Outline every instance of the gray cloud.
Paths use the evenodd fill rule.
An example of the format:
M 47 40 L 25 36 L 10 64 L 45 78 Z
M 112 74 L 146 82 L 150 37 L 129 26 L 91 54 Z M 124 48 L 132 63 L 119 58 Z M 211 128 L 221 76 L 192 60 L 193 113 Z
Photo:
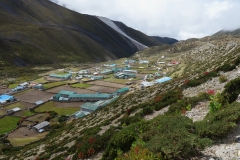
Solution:
M 57 4 L 66 4 L 67 7 L 80 13 L 101 16 L 117 21 L 120 21 L 133 28 L 139 30 L 148 35 L 165 36 L 176 38 L 180 40 L 190 38 L 199 38 L 213 34 L 221 29 L 230 30 L 240 28 L 240 21 L 237 20 L 240 16 L 240 0 L 130 0 L 104 0 L 100 1 L 94 0 L 58 0 Z

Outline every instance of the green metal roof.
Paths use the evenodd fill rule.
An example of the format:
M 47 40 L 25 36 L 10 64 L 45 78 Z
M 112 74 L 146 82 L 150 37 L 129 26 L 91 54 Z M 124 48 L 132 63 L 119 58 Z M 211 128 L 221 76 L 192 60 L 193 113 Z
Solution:
M 56 94 L 52 97 L 56 98 L 60 98 L 60 94 Z
M 78 97 L 85 98 L 85 97 L 89 98 L 87 97 L 100 98 L 110 98 L 113 96 L 110 94 L 72 94 L 68 96 L 70 97 L 68 98 L 72 98 L 75 97 L 73 98 Z
M 81 108 L 87 109 L 93 111 L 97 110 L 99 107 L 100 106 L 94 103 L 86 103 L 82 105 Z
M 62 90 L 57 94 L 62 94 L 67 95 L 76 94 L 76 92 L 68 91 Z
M 129 88 L 125 87 L 127 88 L 122 88 L 117 90 L 116 92 L 121 92 L 119 93 L 129 91 Z

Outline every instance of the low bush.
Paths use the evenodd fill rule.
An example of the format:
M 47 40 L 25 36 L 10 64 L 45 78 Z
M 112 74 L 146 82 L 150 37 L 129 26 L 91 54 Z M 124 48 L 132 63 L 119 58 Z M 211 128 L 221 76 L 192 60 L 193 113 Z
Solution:
M 227 63 L 223 64 L 223 65 L 218 67 L 216 70 L 217 72 L 221 71 L 226 72 L 230 71 L 236 68 L 235 64 L 232 64 Z
M 131 147 L 133 142 L 136 141 L 137 138 L 139 133 L 144 132 L 147 130 L 147 123 L 143 121 L 136 123 L 129 126 L 123 129 L 112 137 L 108 144 L 108 145 L 103 155 L 102 159 L 107 160 L 111 160 L 115 159 L 118 155 L 117 153 L 119 149 L 120 150 L 124 152 L 127 152 L 130 148 Z
M 227 77 L 224 75 L 220 75 L 219 78 L 219 82 L 222 83 L 226 82 L 227 81 Z
M 232 80 L 225 85 L 224 88 L 225 88 L 223 92 L 222 91 L 222 96 L 223 96 L 226 102 L 231 103 L 235 101 L 240 93 L 240 77 L 237 78 L 233 80 Z
M 188 118 L 184 116 L 179 115 L 171 116 L 164 115 L 156 118 L 151 122 L 150 122 L 148 130 L 143 134 L 143 139 L 146 143 L 146 147 L 151 151 L 156 154 L 161 154 L 162 157 L 167 157 L 164 159 L 186 159 L 192 156 L 195 156 L 199 154 L 199 149 L 202 149 L 212 143 L 211 139 L 204 138 L 200 138 L 196 135 L 196 131 L 194 123 Z
M 197 132 L 199 136 L 203 137 L 207 137 L 212 139 L 214 140 L 223 138 L 237 126 L 236 124 L 240 119 L 240 104 L 236 102 L 235 102 L 231 104 L 227 104 L 224 106 L 219 110 L 211 114 L 208 114 L 203 121 L 200 121 L 195 123 Z
M 178 100 L 182 98 L 182 91 L 179 89 L 174 89 L 176 90 L 172 90 L 164 94 L 157 96 L 157 98 L 156 98 L 154 103 L 153 104 L 155 108 L 156 112 L 157 111 L 171 104 L 176 102 Z M 157 100 L 159 101 L 156 101 Z
M 153 108 L 155 107 L 149 106 L 144 108 L 143 108 L 142 112 L 144 116 L 147 115 L 152 114 L 154 110 Z

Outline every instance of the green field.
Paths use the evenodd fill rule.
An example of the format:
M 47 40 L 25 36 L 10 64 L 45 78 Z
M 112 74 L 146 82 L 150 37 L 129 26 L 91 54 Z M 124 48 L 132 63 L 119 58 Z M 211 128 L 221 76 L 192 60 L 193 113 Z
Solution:
M 76 88 L 82 88 L 82 89 L 91 87 L 93 85 L 89 84 L 82 83 L 79 83 L 71 85 L 71 87 Z
M 11 89 L 18 87 L 17 86 L 19 85 L 17 84 L 11 84 L 7 87 Z
M 6 111 L 2 110 L 0 110 L 0 116 L 2 116 L 6 114 Z
M 34 137 L 18 138 L 8 138 L 8 139 L 13 146 L 23 146 L 30 143 L 34 142 L 43 138 L 48 134 L 48 132 L 44 132 L 44 133 L 39 134 Z
M 104 79 L 104 81 L 109 82 L 123 84 L 127 84 L 125 83 L 130 81 L 127 79 L 122 79 L 110 78 L 106 78 L 108 79 Z
M 17 107 L 21 109 L 25 109 L 27 107 L 23 105 L 19 102 L 18 102 L 16 103 L 15 103 L 5 106 L 4 109 L 11 110 L 9 109 L 17 108 Z
M 55 106 L 54 102 L 50 101 L 51 102 L 46 103 L 35 109 L 36 112 L 52 111 L 54 111 L 59 115 L 70 115 L 78 111 L 79 111 L 79 106 L 73 107 L 65 107 L 67 108 L 59 107 Z
M 35 113 L 28 111 L 30 110 L 28 110 L 24 111 L 21 115 L 21 116 L 26 117 L 33 116 L 34 114 Z
M 18 117 L 6 116 L 0 119 L 0 134 L 6 133 L 11 131 L 18 126 L 17 125 L 17 124 L 21 118 Z
M 27 120 L 34 121 L 42 122 L 43 121 L 48 117 L 49 117 L 49 114 L 47 113 L 43 113 L 41 114 L 37 114 L 34 116 L 27 118 Z
M 54 88 L 52 87 L 60 86 L 66 84 L 66 82 L 61 82 L 63 81 L 59 82 L 55 82 L 49 83 L 43 85 L 45 89 Z

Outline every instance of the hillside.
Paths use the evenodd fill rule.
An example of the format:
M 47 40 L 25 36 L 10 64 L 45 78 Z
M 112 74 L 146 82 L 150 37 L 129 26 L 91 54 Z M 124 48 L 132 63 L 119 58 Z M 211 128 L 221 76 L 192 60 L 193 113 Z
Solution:
M 177 42 L 179 41 L 173 38 L 164 37 L 152 36 L 151 36 L 152 38 L 161 43 L 166 44 L 173 44 Z
M 135 157 L 146 159 L 161 159 L 218 158 L 227 159 L 223 154 L 224 147 L 233 146 L 230 157 L 232 158 L 236 157 L 235 149 L 239 149 L 233 139 L 239 129 L 240 110 L 239 109 L 240 104 L 235 101 L 240 91 L 239 87 L 240 80 L 238 76 L 240 72 L 239 68 L 240 62 L 240 38 L 229 35 L 217 36 L 219 37 L 211 36 L 198 39 L 190 39 L 170 45 L 153 47 L 138 52 L 131 58 L 136 59 L 138 58 L 150 61 L 150 66 L 145 69 L 149 71 L 155 68 L 153 73 L 155 73 L 157 67 L 161 67 L 160 73 L 172 77 L 172 81 L 141 89 L 133 89 L 128 93 L 109 105 L 89 115 L 82 118 L 53 125 L 46 137 L 40 141 L 28 145 L 23 147 L 7 147 L 1 150 L 6 159 L 67 159 L 79 159 L 83 158 L 98 159 L 131 159 Z M 180 61 L 180 65 L 168 65 L 173 60 Z M 121 65 L 123 60 L 118 60 L 113 62 Z M 161 61 L 168 63 L 166 64 L 156 64 Z M 139 71 L 144 69 L 138 67 Z M 212 108 L 208 106 L 212 103 Z
M 106 24 L 97 17 L 78 13 L 67 9 L 48 0 L 17 0 L 2 0 L 0 3 L 0 53 L 0 63 L 2 66 L 7 65 L 17 65 L 22 66 L 30 64 L 45 64 L 61 62 L 97 62 L 126 57 L 128 57 L 140 49 L 128 37 L 124 36 Z M 149 47 L 162 44 L 154 40 L 150 37 L 138 31 L 129 28 L 129 37 L 136 38 L 136 42 L 140 43 L 144 46 Z
M 237 29 L 233 30 L 229 31 L 231 30 L 221 30 L 214 34 L 212 35 L 215 36 L 229 35 L 235 36 L 239 36 L 240 34 L 240 29 Z

